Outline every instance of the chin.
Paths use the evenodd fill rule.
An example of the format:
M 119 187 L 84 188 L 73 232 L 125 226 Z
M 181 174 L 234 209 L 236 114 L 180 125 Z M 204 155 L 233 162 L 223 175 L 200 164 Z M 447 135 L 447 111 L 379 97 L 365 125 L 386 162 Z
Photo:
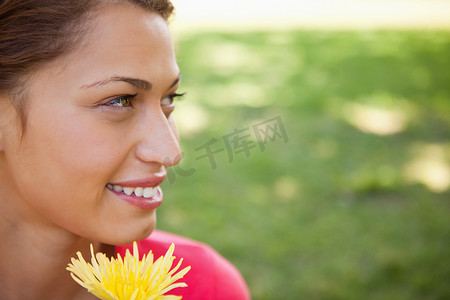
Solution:
M 121 235 L 113 237 L 109 239 L 105 239 L 101 241 L 102 243 L 112 245 L 126 245 L 131 244 L 135 241 L 139 241 L 144 239 L 148 237 L 153 231 L 154 227 L 147 229 L 141 233 L 139 234 L 131 235 Z
M 101 240 L 99 239 L 100 242 L 111 245 L 125 245 L 133 243 L 133 241 L 137 241 L 142 240 L 148 237 L 152 233 L 156 226 L 156 216 L 154 216 L 149 220 L 148 218 L 145 223 L 135 224 L 137 223 L 132 221 L 128 224 L 119 228 L 118 230 L 116 226 L 105 235 L 103 232 Z

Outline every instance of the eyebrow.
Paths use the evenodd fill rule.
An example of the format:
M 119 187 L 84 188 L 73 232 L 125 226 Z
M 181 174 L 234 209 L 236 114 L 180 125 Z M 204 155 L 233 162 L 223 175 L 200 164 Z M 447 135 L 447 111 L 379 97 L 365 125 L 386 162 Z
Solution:
M 124 82 L 128 83 L 141 90 L 148 91 L 152 89 L 152 85 L 149 81 L 141 79 L 127 77 L 119 76 L 113 76 L 113 77 L 103 80 L 98 81 L 90 84 L 84 85 L 83 84 L 82 88 L 89 88 L 97 86 L 102 86 L 112 82 Z M 174 87 L 180 80 L 181 78 L 181 73 L 179 73 L 177 77 L 171 85 L 170 88 Z
M 152 86 L 152 84 L 148 81 L 140 79 L 133 78 L 120 76 L 113 76 L 113 77 L 103 80 L 98 81 L 90 84 L 84 85 L 83 84 L 82 88 L 86 88 L 97 87 L 105 85 L 112 82 L 125 82 L 130 84 L 134 86 L 139 89 L 146 91 L 151 90 Z

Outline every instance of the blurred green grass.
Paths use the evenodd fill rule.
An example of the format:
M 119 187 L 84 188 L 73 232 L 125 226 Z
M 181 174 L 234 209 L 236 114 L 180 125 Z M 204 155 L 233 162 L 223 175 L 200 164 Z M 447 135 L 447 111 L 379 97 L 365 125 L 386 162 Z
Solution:
M 450 155 L 450 31 L 357 31 L 353 32 L 311 31 L 221 33 L 207 31 L 182 35 L 177 41 L 178 59 L 183 75 L 182 91 L 188 92 L 185 99 L 178 103 L 174 114 L 179 126 L 184 155 L 179 169 L 173 169 L 163 187 L 166 200 L 158 213 L 158 228 L 209 243 L 240 269 L 249 285 L 253 299 L 450 299 L 450 192 L 446 184 Z M 251 126 L 280 115 L 289 139 L 288 143 L 279 137 L 266 143 L 264 152 L 259 147 Z M 394 120 L 375 118 L 375 128 L 400 124 L 395 132 L 384 134 L 358 128 L 358 124 L 365 121 L 354 117 L 362 112 L 356 108 L 377 108 L 396 113 Z M 231 163 L 223 138 L 233 133 L 236 128 L 251 136 L 247 140 L 253 143 L 248 155 L 234 151 Z M 213 168 L 208 158 L 197 159 L 206 151 L 199 148 L 212 139 L 218 140 L 211 149 L 226 148 L 214 156 L 217 165 Z M 191 168 L 192 174 L 182 173 Z

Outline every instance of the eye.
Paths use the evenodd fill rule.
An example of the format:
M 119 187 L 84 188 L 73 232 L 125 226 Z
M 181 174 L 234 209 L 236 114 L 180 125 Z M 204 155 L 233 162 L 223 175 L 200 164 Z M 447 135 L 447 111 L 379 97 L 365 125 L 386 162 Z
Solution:
M 174 93 L 164 97 L 161 101 L 161 106 L 172 106 L 174 105 L 173 101 L 174 103 L 175 98 L 181 97 L 185 95 L 185 93 Z
M 181 97 L 186 93 L 177 94 L 179 93 L 174 93 L 167 96 L 166 96 L 160 101 L 162 110 L 166 116 L 168 118 L 173 111 L 175 106 L 174 103 L 175 98 L 180 97 Z
M 138 94 L 133 94 L 135 95 L 125 95 L 117 97 L 113 99 L 105 104 L 106 106 L 125 107 L 131 107 L 133 106 L 133 102 L 137 95 Z

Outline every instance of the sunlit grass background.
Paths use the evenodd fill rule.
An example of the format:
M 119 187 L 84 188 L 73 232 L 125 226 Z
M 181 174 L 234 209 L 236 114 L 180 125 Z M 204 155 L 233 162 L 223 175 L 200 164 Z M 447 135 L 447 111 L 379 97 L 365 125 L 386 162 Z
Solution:
M 197 30 L 177 37 L 178 61 L 183 74 L 182 90 L 188 93 L 178 104 L 174 114 L 181 132 L 184 155 L 179 169 L 172 170 L 164 187 L 166 201 L 158 212 L 158 227 L 210 244 L 239 268 L 248 284 L 254 299 L 450 299 L 450 30 L 400 30 L 332 31 L 316 30 L 248 31 L 234 32 Z M 214 155 L 216 166 L 212 166 L 208 158 L 197 159 L 206 152 L 201 147 L 213 138 L 212 150 L 226 148 L 224 137 L 233 133 L 236 128 L 250 135 L 246 140 L 254 143 L 249 153 L 234 153 L 231 162 L 226 149 Z M 279 115 L 289 138 L 288 143 L 280 137 L 266 143 L 264 152 L 260 149 L 251 126 Z

